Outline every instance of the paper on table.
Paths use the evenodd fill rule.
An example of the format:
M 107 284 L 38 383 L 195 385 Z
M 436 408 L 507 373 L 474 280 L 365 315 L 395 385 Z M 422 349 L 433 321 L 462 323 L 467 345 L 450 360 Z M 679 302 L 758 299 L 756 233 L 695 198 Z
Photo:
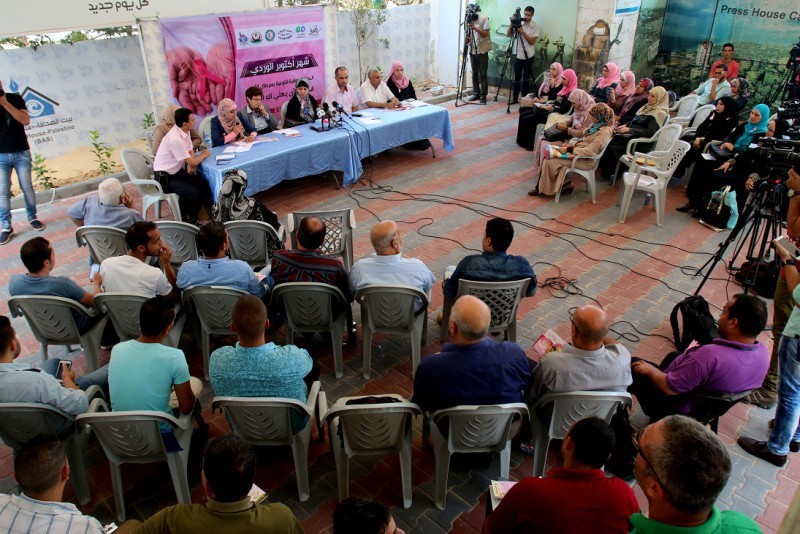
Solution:
M 381 120 L 375 117 L 364 117 L 357 119 L 357 120 L 363 124 L 376 124 L 381 122 Z
M 287 137 L 301 136 L 301 132 L 298 130 L 290 128 L 279 130 L 276 132 Z
M 254 144 L 270 142 L 275 142 L 279 140 L 279 138 L 275 137 L 261 137 L 252 142 Z
M 249 151 L 252 147 L 251 143 L 241 145 L 237 144 L 227 146 L 223 152 L 223 153 L 227 154 L 232 153 L 245 152 Z
M 405 100 L 404 105 L 414 108 L 424 106 L 429 106 L 430 104 L 420 100 L 413 100 L 411 101 L 406 101 Z

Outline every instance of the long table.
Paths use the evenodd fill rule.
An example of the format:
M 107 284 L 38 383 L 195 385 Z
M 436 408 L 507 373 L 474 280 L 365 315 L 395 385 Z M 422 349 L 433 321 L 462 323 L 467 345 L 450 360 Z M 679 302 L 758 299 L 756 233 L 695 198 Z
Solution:
M 449 114 L 445 108 L 432 105 L 427 105 L 401 111 L 367 110 L 378 122 L 366 124 L 362 121 L 366 118 L 346 117 L 343 126 L 320 133 L 311 130 L 309 125 L 294 127 L 302 133 L 299 137 L 287 137 L 275 131 L 260 137 L 278 138 L 273 142 L 256 143 L 249 151 L 236 153 L 233 160 L 224 164 L 217 164 L 215 157 L 224 153 L 225 147 L 216 147 L 210 150 L 212 155 L 203 162 L 201 167 L 203 175 L 208 182 L 215 200 L 221 187 L 225 172 L 230 169 L 243 169 L 248 175 L 246 194 L 251 195 L 268 189 L 284 180 L 291 180 L 332 170 L 343 172 L 343 185 L 350 185 L 357 182 L 363 171 L 361 159 L 409 142 L 425 138 L 438 138 L 443 140 L 445 150 L 452 151 L 454 146 Z

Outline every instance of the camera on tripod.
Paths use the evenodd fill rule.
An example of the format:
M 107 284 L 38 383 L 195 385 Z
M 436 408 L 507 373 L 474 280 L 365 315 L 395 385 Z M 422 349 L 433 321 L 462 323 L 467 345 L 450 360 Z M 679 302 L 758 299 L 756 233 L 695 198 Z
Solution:
M 754 165 L 758 170 L 759 176 L 767 176 L 769 180 L 775 183 L 786 181 L 788 170 L 796 165 L 800 162 L 800 141 L 771 138 L 763 138 L 760 140 L 761 146 L 750 151 Z
M 480 5 L 471 3 L 466 6 L 465 15 L 465 20 L 467 24 L 478 20 L 479 16 L 478 14 L 481 10 Z
M 513 14 L 510 18 L 510 24 L 512 28 L 517 30 L 521 28 L 523 19 L 521 13 L 521 8 L 518 6 Z

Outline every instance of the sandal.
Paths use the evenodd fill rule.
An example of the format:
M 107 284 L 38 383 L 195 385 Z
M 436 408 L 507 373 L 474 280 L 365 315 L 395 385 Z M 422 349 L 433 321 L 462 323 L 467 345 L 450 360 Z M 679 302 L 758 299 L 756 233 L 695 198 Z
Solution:
M 574 190 L 574 186 L 570 183 L 568 183 L 563 186 L 562 185 L 561 194 L 564 195 L 570 195 Z
M 540 194 L 538 187 L 538 184 L 528 191 L 528 195 L 531 196 L 539 196 Z

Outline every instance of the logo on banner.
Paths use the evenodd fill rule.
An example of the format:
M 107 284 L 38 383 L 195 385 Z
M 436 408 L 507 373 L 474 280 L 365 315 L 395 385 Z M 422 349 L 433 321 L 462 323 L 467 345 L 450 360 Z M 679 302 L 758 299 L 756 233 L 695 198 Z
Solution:
M 316 24 L 309 29 L 309 37 L 318 37 L 320 34 L 321 30 Z
M 56 101 L 33 89 L 27 87 L 21 94 L 26 104 L 29 114 L 31 118 L 38 118 L 56 114 L 55 106 L 60 105 Z
M 273 41 L 276 37 L 276 35 L 274 31 L 270 29 L 267 29 L 265 33 L 265 38 L 267 42 L 269 42 Z
M 243 78 L 275 73 L 285 72 L 295 70 L 315 67 L 319 65 L 312 54 L 298 54 L 298 55 L 253 61 L 249 61 L 245 63 L 240 77 Z
M 291 39 L 293 35 L 293 31 L 286 29 L 282 29 L 284 30 L 280 30 L 277 34 L 278 39 L 283 40 Z
M 249 38 L 244 34 L 240 32 L 239 35 L 238 39 L 240 43 L 245 44 L 249 42 Z
M 300 39 L 305 37 L 305 30 L 306 30 L 305 26 L 297 26 L 295 30 L 296 36 L 299 40 Z
M 252 43 L 257 43 L 261 42 L 262 38 L 262 36 L 260 32 L 253 32 L 250 37 Z

